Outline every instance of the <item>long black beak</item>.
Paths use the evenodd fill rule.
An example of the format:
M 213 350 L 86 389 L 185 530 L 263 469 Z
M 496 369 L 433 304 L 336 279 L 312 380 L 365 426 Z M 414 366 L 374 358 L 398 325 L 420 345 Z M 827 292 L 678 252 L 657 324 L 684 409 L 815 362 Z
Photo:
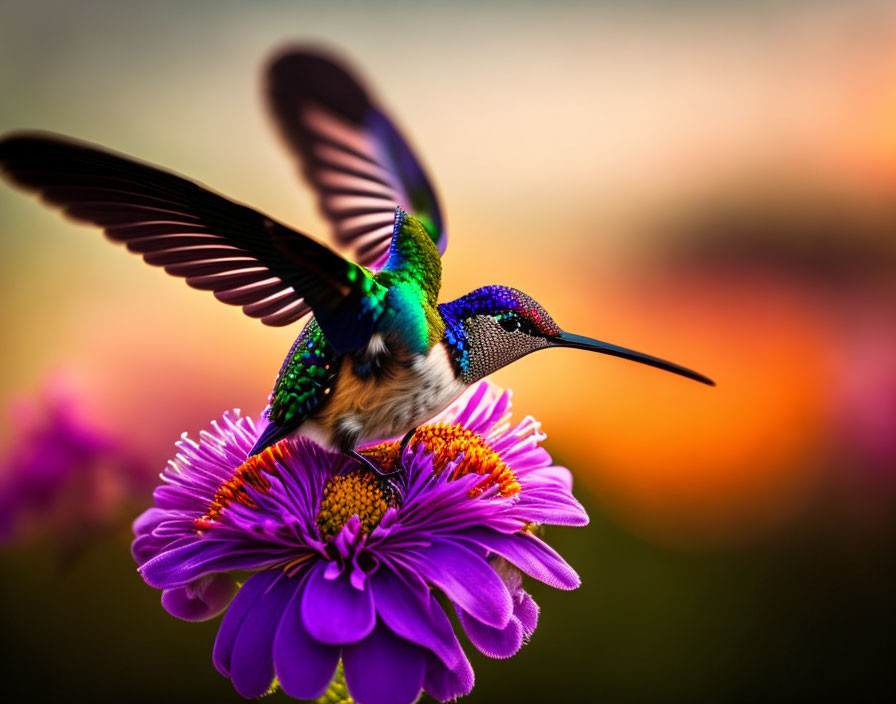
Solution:
M 707 377 L 692 370 L 659 358 L 644 354 L 630 349 L 582 336 L 562 332 L 549 338 L 555 346 L 566 347 L 588 350 L 623 358 L 651 366 L 683 376 L 710 386 L 715 386 L 714 382 Z

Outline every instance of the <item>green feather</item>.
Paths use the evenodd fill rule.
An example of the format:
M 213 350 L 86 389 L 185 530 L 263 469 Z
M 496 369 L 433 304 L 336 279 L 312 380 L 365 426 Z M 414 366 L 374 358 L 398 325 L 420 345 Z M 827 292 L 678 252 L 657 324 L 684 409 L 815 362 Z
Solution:
M 411 354 L 426 354 L 443 336 L 445 328 L 437 307 L 441 276 L 441 262 L 438 250 L 422 222 L 401 211 L 386 266 L 376 274 L 358 266 L 349 269 L 346 276 L 354 291 L 325 313 L 327 337 L 334 330 L 340 331 L 340 342 L 348 339 L 364 325 L 358 321 L 372 321 L 370 331 L 388 336 L 393 341 L 399 341 Z M 285 431 L 296 427 L 325 401 L 334 385 L 341 358 L 325 335 L 318 320 L 313 318 L 295 341 L 280 371 L 271 396 L 269 420 Z M 370 335 L 359 335 L 365 346 Z
M 409 352 L 425 355 L 441 338 L 444 333 L 444 323 L 436 310 L 441 282 L 442 265 L 438 249 L 423 224 L 416 218 L 400 212 L 401 223 L 392 240 L 389 257 L 383 270 L 375 275 L 376 281 L 386 289 L 385 308 L 376 329 L 382 333 L 393 333 L 404 342 Z
M 316 321 L 311 319 L 295 342 L 280 371 L 271 396 L 269 419 L 278 425 L 294 427 L 325 399 L 336 377 L 338 359 L 332 348 L 326 341 Z

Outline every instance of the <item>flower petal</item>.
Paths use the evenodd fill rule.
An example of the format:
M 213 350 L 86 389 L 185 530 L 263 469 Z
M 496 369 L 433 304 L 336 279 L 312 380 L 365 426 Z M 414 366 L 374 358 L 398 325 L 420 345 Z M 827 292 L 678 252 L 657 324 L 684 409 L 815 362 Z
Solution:
M 171 518 L 169 512 L 155 507 L 146 510 L 132 522 L 132 529 L 135 535 L 139 536 L 150 533 L 153 530 L 162 522 Z
M 376 621 L 371 589 L 357 590 L 352 586 L 348 576 L 344 573 L 332 580 L 327 580 L 324 575 L 327 566 L 321 561 L 311 571 L 301 599 L 300 613 L 305 627 L 311 637 L 323 643 L 335 645 L 340 645 L 357 642 L 368 636 L 373 629 Z
M 151 534 L 144 534 L 139 536 L 131 543 L 131 553 L 138 566 L 143 564 L 161 552 L 165 547 L 168 542 L 168 539 L 158 537 Z
M 418 698 L 423 685 L 426 651 L 396 636 L 385 625 L 380 624 L 369 637 L 359 643 L 344 647 L 342 655 L 347 686 L 352 697 L 359 704 L 410 704 Z
M 558 487 L 545 485 L 524 488 L 514 512 L 516 517 L 525 522 L 554 525 L 575 526 L 583 526 L 588 524 L 589 518 L 584 508 L 574 497 Z
M 384 622 L 391 630 L 404 639 L 428 649 L 437 655 L 444 663 L 446 667 L 454 667 L 458 659 L 459 644 L 447 616 L 432 594 L 423 586 L 424 600 L 406 585 L 403 580 L 387 568 L 382 568 L 371 578 L 371 586 L 377 611 Z
M 581 583 L 577 574 L 562 558 L 559 554 L 538 538 L 528 533 L 520 533 L 508 535 L 489 530 L 479 529 L 470 529 L 464 533 L 464 537 L 470 538 L 480 545 L 501 556 L 527 574 L 553 587 L 568 590 L 577 588 Z
M 525 638 L 529 638 L 534 632 L 537 626 L 539 613 L 539 608 L 537 604 L 529 594 L 523 590 L 519 590 L 515 598 L 514 609 L 514 616 L 520 620 Z
M 320 643 L 309 636 L 302 622 L 300 611 L 301 599 L 304 585 L 304 581 L 293 594 L 284 612 L 274 640 L 273 653 L 276 674 L 284 691 L 292 697 L 308 700 L 315 699 L 323 695 L 334 675 L 340 656 L 340 648 Z
M 568 492 L 572 491 L 573 481 L 572 473 L 567 468 L 560 466 L 549 466 L 547 467 L 542 467 L 533 472 L 526 477 L 527 483 L 533 483 L 537 482 L 556 486 L 564 491 Z
M 287 548 L 273 549 L 261 542 L 254 544 L 224 540 L 213 541 L 200 539 L 167 550 L 149 560 L 138 569 L 149 586 L 162 589 L 183 586 L 207 574 L 239 569 L 252 570 L 263 569 L 286 559 L 295 550 Z
M 232 651 L 230 671 L 235 689 L 244 697 L 251 698 L 261 696 L 267 692 L 274 678 L 273 653 L 273 642 L 287 602 L 295 591 L 295 581 L 286 577 L 281 570 L 270 570 L 265 573 L 255 574 L 249 581 L 271 573 L 275 575 L 273 579 L 267 578 L 268 586 L 256 598 L 251 606 L 248 616 L 243 620 L 236 637 Z
M 512 618 L 503 629 L 494 628 L 480 622 L 462 610 L 457 609 L 460 620 L 469 638 L 476 648 L 486 656 L 499 659 L 508 658 L 518 652 L 523 642 L 523 628 L 518 618 Z
M 217 634 L 212 655 L 213 662 L 217 670 L 222 674 L 229 677 L 230 672 L 233 647 L 241 625 L 251 609 L 254 602 L 273 581 L 276 575 L 272 570 L 254 575 L 241 587 L 226 613 Z
M 442 661 L 428 653 L 426 660 L 426 672 L 423 686 L 425 691 L 441 702 L 449 701 L 468 694 L 472 691 L 474 683 L 474 673 L 470 664 L 462 651 L 457 664 L 452 668 L 447 668 Z
M 422 576 L 444 592 L 450 600 L 482 622 L 498 628 L 504 627 L 512 615 L 512 602 L 509 592 L 501 579 L 485 560 L 470 550 L 457 544 L 439 541 L 412 556 L 409 552 L 405 557 L 412 559 Z
M 489 390 L 489 382 L 480 382 L 465 393 L 466 398 L 463 397 L 441 414 L 437 418 L 463 426 L 470 426 L 469 421 L 472 415 L 480 411 L 480 405 Z M 456 412 L 456 416 L 451 421 L 450 416 Z
M 234 579 L 228 574 L 215 574 L 201 578 L 195 582 L 183 587 L 165 590 L 162 595 L 162 606 L 175 617 L 188 621 L 203 621 L 214 617 L 221 613 L 233 599 L 238 590 L 238 586 Z

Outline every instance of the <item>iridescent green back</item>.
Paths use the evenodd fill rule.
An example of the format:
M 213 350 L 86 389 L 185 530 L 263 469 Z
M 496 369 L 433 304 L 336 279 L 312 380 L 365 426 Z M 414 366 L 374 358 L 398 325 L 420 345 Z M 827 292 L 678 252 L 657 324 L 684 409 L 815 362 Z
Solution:
M 324 400 L 332 387 L 338 367 L 338 357 L 325 339 L 316 321 L 312 318 L 295 341 L 280 370 L 270 400 L 269 421 L 285 428 L 294 428 Z
M 361 320 L 371 323 L 372 331 L 361 334 L 362 346 L 350 352 L 359 352 L 365 348 L 372 334 L 383 334 L 393 345 L 398 344 L 411 354 L 426 354 L 444 336 L 445 324 L 437 308 L 441 274 L 441 259 L 436 245 L 420 221 L 398 208 L 389 257 L 383 270 L 375 274 L 359 267 L 363 276 L 353 281 L 354 291 L 340 307 L 328 312 L 328 328 L 360 332 Z M 281 368 L 271 396 L 269 416 L 270 424 L 260 439 L 257 447 L 267 446 L 293 431 L 326 400 L 336 380 L 342 356 L 327 341 L 316 319 L 312 319 L 297 338 Z M 351 301 L 356 307 L 350 310 Z
M 399 209 L 396 215 L 395 227 L 389 257 L 383 270 L 375 275 L 376 281 L 387 289 L 384 310 L 376 326 L 380 333 L 389 334 L 400 339 L 408 351 L 414 354 L 425 354 L 442 339 L 445 327 L 437 308 L 441 279 L 442 267 L 440 255 L 428 232 L 419 220 Z

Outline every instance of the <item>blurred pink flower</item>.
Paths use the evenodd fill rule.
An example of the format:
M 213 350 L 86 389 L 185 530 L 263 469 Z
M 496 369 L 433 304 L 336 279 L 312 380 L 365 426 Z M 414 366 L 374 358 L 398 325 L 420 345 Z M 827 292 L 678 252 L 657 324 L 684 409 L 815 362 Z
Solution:
M 872 475 L 896 479 L 896 330 L 892 318 L 892 306 L 869 306 L 859 314 L 854 311 L 845 318 L 842 335 L 841 366 L 835 397 L 835 414 L 844 446 Z
M 7 545 L 40 538 L 56 539 L 62 549 L 79 547 L 100 533 L 125 524 L 128 513 L 127 506 L 139 500 L 148 493 L 152 478 L 146 466 L 127 445 L 125 440 L 90 422 L 81 414 L 78 396 L 62 378 L 51 377 L 36 398 L 15 400 L 8 409 L 12 431 L 8 445 L 0 458 L 0 544 Z

